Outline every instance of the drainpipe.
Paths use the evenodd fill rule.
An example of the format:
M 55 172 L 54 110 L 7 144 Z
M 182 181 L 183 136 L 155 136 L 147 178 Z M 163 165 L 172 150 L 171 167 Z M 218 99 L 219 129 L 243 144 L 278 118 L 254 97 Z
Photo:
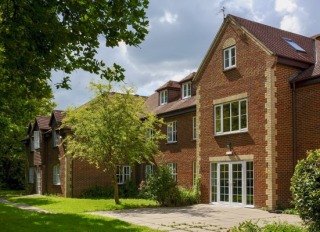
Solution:
M 295 82 L 293 82 L 292 91 L 292 114 L 293 132 L 293 172 L 294 172 L 296 164 L 297 164 L 297 130 L 296 113 L 296 86 Z

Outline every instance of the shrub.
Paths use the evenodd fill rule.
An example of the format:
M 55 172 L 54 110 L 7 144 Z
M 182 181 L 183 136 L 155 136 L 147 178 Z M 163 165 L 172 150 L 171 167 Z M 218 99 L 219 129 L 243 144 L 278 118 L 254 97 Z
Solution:
M 191 190 L 182 187 L 178 187 L 176 182 L 173 178 L 168 168 L 161 165 L 158 170 L 150 177 L 149 177 L 147 182 L 142 182 L 140 185 L 140 195 L 144 198 L 156 200 L 160 206 L 183 206 L 195 204 L 199 202 L 199 192 L 197 187 Z
M 113 187 L 99 186 L 95 186 L 87 189 L 81 194 L 81 198 L 113 198 L 114 196 L 114 191 Z M 137 198 L 138 194 L 138 187 L 131 181 L 127 181 L 124 185 L 120 185 L 119 188 L 119 197 L 122 198 Z
M 294 175 L 291 180 L 291 190 L 293 194 L 293 200 L 296 208 L 300 216 L 307 226 L 310 231 L 320 231 L 320 150 L 316 150 L 312 151 L 309 151 L 306 159 L 299 161 L 295 169 Z
M 95 186 L 87 189 L 81 194 L 81 198 L 113 198 L 113 188 L 111 187 L 99 186 Z
M 304 228 L 286 223 L 276 222 L 268 224 L 265 225 L 260 227 L 257 223 L 258 222 L 247 221 L 240 223 L 239 226 L 236 226 L 230 229 L 231 232 L 302 232 L 306 231 Z

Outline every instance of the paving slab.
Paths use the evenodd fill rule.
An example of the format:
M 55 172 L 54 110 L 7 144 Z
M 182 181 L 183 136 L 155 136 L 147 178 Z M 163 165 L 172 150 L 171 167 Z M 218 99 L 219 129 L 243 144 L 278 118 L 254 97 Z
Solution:
M 52 213 L 48 211 L 40 208 L 24 204 L 20 203 L 17 203 L 11 202 L 2 197 L 0 197 L 0 202 L 6 204 L 11 205 L 24 210 L 32 211 L 42 213 L 46 213 L 50 214 Z
M 228 231 L 229 228 L 239 225 L 241 222 L 249 220 L 256 222 L 260 225 L 272 222 L 287 222 L 290 224 L 301 225 L 302 221 L 297 215 L 277 214 L 271 213 L 259 209 L 217 205 L 199 204 L 194 206 L 169 208 L 151 208 L 110 211 L 89 212 L 91 214 L 115 218 L 131 223 L 141 225 L 147 226 L 151 228 L 174 232 L 193 231 Z

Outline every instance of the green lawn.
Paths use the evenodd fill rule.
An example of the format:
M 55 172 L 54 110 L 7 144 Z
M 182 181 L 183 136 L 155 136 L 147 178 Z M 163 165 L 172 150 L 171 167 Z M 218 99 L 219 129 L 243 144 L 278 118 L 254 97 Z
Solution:
M 94 211 L 109 210 L 129 209 L 132 208 L 153 207 L 158 206 L 156 202 L 151 200 L 137 199 L 121 199 L 121 205 L 116 205 L 113 199 L 87 199 L 67 198 L 55 196 L 48 196 L 30 195 L 32 196 L 12 197 L 8 198 L 8 200 L 18 203 L 23 203 L 34 206 L 56 213 L 65 213 L 70 214 L 88 212 Z
M 77 232 L 86 231 L 106 231 L 110 232 L 114 231 L 119 232 L 145 232 L 149 231 L 152 232 L 159 231 L 145 227 L 137 226 L 115 219 L 83 214 L 52 214 L 38 213 L 22 210 L 9 205 L 7 205 L 0 203 L 0 231 L 12 231 L 16 232 L 31 231 L 73 231 Z
M 0 196 L 6 196 L 4 197 L 14 196 L 18 196 L 25 195 L 25 192 L 27 191 L 23 190 L 4 190 L 0 189 Z

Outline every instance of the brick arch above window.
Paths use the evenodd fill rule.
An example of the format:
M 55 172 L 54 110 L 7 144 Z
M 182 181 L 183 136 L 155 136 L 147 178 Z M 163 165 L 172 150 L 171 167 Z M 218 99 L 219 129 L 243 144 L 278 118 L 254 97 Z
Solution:
M 223 45 L 223 49 L 233 46 L 237 43 L 236 42 L 234 38 L 230 38 L 226 39 L 226 40 Z

